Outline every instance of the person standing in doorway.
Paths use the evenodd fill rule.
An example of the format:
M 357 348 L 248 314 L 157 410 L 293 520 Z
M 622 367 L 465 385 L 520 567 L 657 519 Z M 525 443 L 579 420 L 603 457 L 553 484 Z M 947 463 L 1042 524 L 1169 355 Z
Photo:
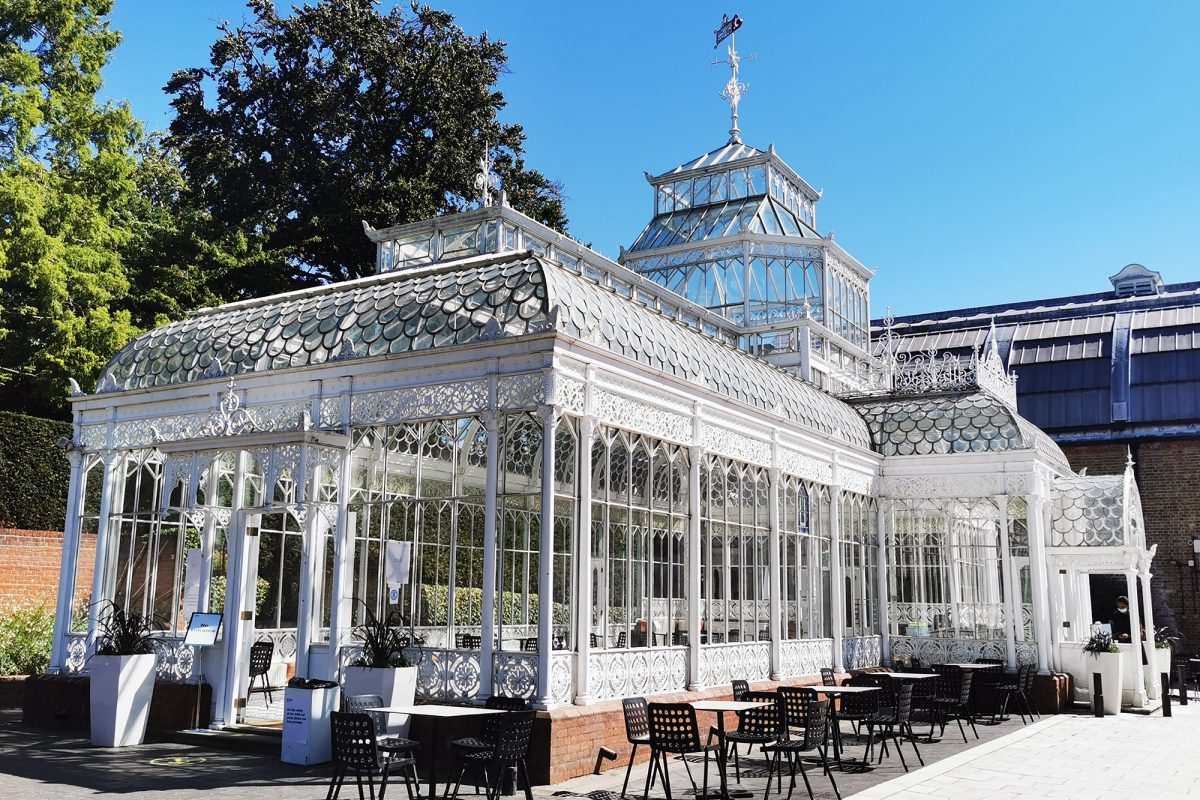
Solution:
M 1128 611 L 1129 605 L 1127 596 L 1119 596 L 1116 600 L 1116 609 L 1110 623 L 1113 639 L 1118 642 L 1127 643 L 1131 641 L 1131 624 Z

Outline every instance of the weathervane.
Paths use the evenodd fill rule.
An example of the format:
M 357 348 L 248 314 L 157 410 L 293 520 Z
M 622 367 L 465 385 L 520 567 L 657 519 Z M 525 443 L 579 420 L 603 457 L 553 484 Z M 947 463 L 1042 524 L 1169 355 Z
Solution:
M 483 154 L 479 160 L 479 172 L 475 178 L 474 185 L 480 196 L 481 207 L 488 207 L 492 205 L 492 192 L 499 188 L 499 180 L 493 171 L 494 162 L 491 155 L 491 145 L 485 146 Z
M 750 88 L 748 84 L 742 83 L 739 79 L 739 70 L 741 58 L 736 51 L 735 42 L 735 33 L 745 22 L 737 13 L 731 19 L 728 15 L 723 15 L 722 23 L 714 32 L 716 38 L 714 49 L 719 46 L 725 39 L 729 39 L 727 59 L 714 60 L 712 64 L 728 64 L 731 72 L 729 80 L 719 95 L 729 103 L 731 113 L 730 144 L 740 144 L 742 140 L 738 123 L 738 107 L 743 96 Z M 751 55 L 746 58 L 753 61 L 755 56 Z

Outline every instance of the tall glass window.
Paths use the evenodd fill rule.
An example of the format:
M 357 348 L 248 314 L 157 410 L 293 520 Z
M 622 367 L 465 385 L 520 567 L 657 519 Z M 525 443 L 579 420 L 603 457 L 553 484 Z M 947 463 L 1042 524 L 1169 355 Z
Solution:
M 769 537 L 768 477 L 765 469 L 710 455 L 701 469 L 701 516 L 702 545 L 701 583 L 702 591 L 702 632 L 711 644 L 769 639 Z

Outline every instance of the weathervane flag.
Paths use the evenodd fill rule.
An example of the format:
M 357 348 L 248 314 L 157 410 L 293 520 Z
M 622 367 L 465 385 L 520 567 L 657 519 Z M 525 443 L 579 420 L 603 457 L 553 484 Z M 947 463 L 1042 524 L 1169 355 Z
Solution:
M 719 47 L 722 42 L 742 26 L 743 20 L 736 13 L 731 19 L 726 13 L 723 17 L 720 27 L 714 31 L 716 39 L 714 48 Z

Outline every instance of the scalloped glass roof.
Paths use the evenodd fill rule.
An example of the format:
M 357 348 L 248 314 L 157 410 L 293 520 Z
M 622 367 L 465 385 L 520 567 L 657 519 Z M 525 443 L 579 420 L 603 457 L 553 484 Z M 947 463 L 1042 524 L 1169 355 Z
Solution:
M 766 155 L 767 152 L 739 142 L 740 143 L 730 143 L 706 153 L 663 174 L 668 175 L 680 173 L 728 163 L 757 156 Z
M 1002 451 L 1034 449 L 1053 463 L 1065 467 L 1067 462 L 1058 446 L 1043 432 L 1021 417 L 1002 401 L 983 391 L 957 394 L 898 396 L 852 402 L 865 419 L 877 450 L 885 456 L 898 456 Z
M 516 255 L 508 261 L 452 264 L 417 272 L 400 272 L 214 309 L 143 334 L 116 355 L 105 368 L 99 384 L 101 392 L 177 385 L 225 374 L 239 374 L 316 365 L 335 360 L 392 355 L 485 340 L 500 334 L 515 336 L 547 329 L 552 324 L 550 310 L 557 305 L 557 327 L 564 333 L 600 345 L 617 354 L 786 418 L 814 431 L 869 450 L 872 441 L 862 418 L 847 404 L 754 357 L 701 334 L 556 264 L 533 256 Z
M 630 253 L 734 235 L 744 232 L 819 238 L 817 233 L 776 200 L 768 196 L 759 196 L 661 214 L 654 218 L 630 248 Z
M 1119 546 L 1125 544 L 1124 528 L 1125 514 L 1125 479 L 1123 475 L 1063 476 L 1055 480 L 1051 513 L 1051 546 Z

